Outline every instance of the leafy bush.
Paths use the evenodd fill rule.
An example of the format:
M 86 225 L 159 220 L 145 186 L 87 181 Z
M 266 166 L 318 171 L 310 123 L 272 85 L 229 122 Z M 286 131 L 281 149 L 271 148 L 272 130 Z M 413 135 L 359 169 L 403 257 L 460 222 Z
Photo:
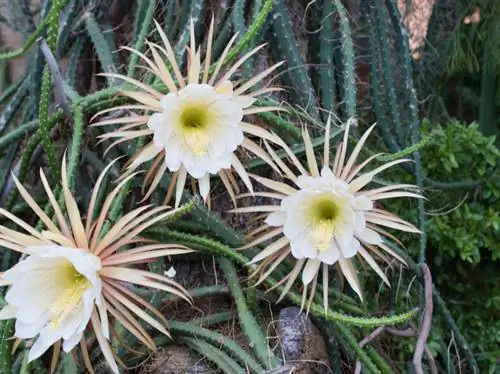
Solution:
M 500 151 L 495 145 L 495 137 L 486 137 L 480 132 L 476 123 L 467 125 L 454 120 L 442 125 L 437 125 L 427 121 L 422 122 L 422 136 L 429 141 L 421 151 L 425 188 L 424 194 L 428 200 L 426 204 L 426 222 L 425 226 L 427 238 L 426 256 L 433 271 L 434 281 L 443 296 L 447 301 L 459 327 L 470 343 L 473 351 L 477 352 L 483 367 L 495 370 L 500 340 L 500 295 L 497 288 L 500 278 L 498 271 L 500 256 L 500 177 L 499 171 Z M 413 222 L 417 219 L 416 209 L 409 202 L 393 200 L 390 208 L 397 206 L 400 215 Z M 405 235 L 403 242 L 412 252 L 417 253 L 416 239 Z M 433 333 L 433 337 L 446 335 L 446 331 L 437 328 Z M 440 348 L 441 355 L 446 355 L 446 349 Z
M 481 257 L 497 261 L 500 257 L 500 248 L 498 244 L 500 237 L 500 176 L 498 172 L 500 152 L 494 143 L 496 138 L 483 136 L 475 123 L 468 126 L 453 121 L 444 126 L 436 127 L 426 121 L 422 131 L 433 139 L 422 153 L 426 176 L 430 178 L 429 191 L 430 205 L 438 211 L 428 219 L 429 244 L 436 249 L 435 265 L 439 265 L 444 261 L 443 255 L 458 257 L 464 261 L 477 264 L 481 261 Z M 448 214 L 439 213 L 439 206 Z M 441 183 L 434 183 L 437 179 Z M 433 191 L 437 187 L 439 191 Z

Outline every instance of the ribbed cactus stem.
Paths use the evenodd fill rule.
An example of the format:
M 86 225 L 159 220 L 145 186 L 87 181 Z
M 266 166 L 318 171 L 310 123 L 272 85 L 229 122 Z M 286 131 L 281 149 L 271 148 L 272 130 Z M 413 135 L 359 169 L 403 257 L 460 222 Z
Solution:
M 53 179 L 56 181 L 60 180 L 60 174 L 59 163 L 56 158 L 54 149 L 50 135 L 50 129 L 48 117 L 49 100 L 52 90 L 51 73 L 47 64 L 44 69 L 42 81 L 42 86 L 39 105 L 39 133 L 48 159 L 48 163 L 51 170 Z M 46 42 L 51 51 L 55 51 L 57 41 L 59 21 L 59 16 L 66 1 L 62 0 L 53 0 L 51 9 L 48 15 L 48 30 L 46 40 Z
M 90 36 L 95 48 L 101 67 L 102 71 L 109 73 L 116 73 L 117 69 L 113 57 L 112 49 L 108 42 L 104 36 L 97 23 L 91 13 L 86 13 L 86 27 L 87 31 Z M 118 81 L 115 77 L 106 77 L 108 85 L 109 86 L 117 85 Z
M 71 1 L 60 18 L 59 23 L 59 34 L 57 42 L 57 46 L 55 55 L 58 59 L 62 57 L 65 51 L 65 47 L 68 41 L 70 41 L 72 45 L 75 41 L 74 38 L 69 39 L 75 25 L 76 17 L 80 16 L 80 5 L 78 1 Z M 80 38 L 76 39 L 80 41 Z
M 373 24 L 373 20 L 370 21 L 370 67 L 370 77 L 371 95 L 374 113 L 385 144 L 388 149 L 393 153 L 398 153 L 400 150 L 399 146 L 393 136 L 386 121 L 385 113 L 383 109 L 382 91 L 380 87 L 379 70 L 379 59 L 378 36 L 377 30 Z
M 72 130 L 73 130 L 70 148 L 69 147 L 68 168 L 67 174 L 68 176 L 68 182 L 70 188 L 73 184 L 75 172 L 79 161 L 82 148 L 82 142 L 84 123 L 83 109 L 79 106 L 73 106 L 73 122 L 74 122 Z
M 225 374 L 237 374 L 246 370 L 242 367 L 234 360 L 224 352 L 212 345 L 204 341 L 191 338 L 184 338 L 183 340 L 186 345 L 192 349 L 196 351 L 206 359 L 216 364 L 221 371 Z
M 374 16 L 373 23 L 378 35 L 378 43 L 380 47 L 380 53 L 382 61 L 382 73 L 384 80 L 384 84 L 390 115 L 390 121 L 393 133 L 394 131 L 400 144 L 404 144 L 404 131 L 402 127 L 398 103 L 399 101 L 396 95 L 394 78 L 393 74 L 394 64 L 391 54 L 391 50 L 389 33 L 387 27 L 387 18 L 384 12 L 385 7 L 381 0 L 375 0 L 375 6 L 373 10 Z
M 14 341 L 11 338 L 14 333 L 14 328 L 15 320 L 11 319 L 12 320 L 4 320 L 0 321 L 0 374 L 10 374 L 12 371 L 12 345 Z M 4 306 L 4 302 L 3 297 L 0 296 L 0 307 L 3 308 Z
M 415 145 L 420 142 L 420 122 L 418 110 L 418 105 L 416 93 L 413 83 L 412 68 L 412 60 L 408 33 L 404 26 L 403 21 L 396 4 L 392 1 L 386 0 L 386 4 L 397 36 L 396 40 L 401 54 L 401 59 L 403 67 L 403 75 L 405 90 L 409 96 L 410 132 L 412 144 Z M 418 203 L 418 224 L 419 228 L 422 232 L 419 239 L 420 248 L 419 253 L 419 261 L 424 263 L 425 259 L 426 242 L 425 223 L 425 199 L 419 199 Z M 420 153 L 418 149 L 412 154 L 415 161 L 415 173 L 416 183 L 419 188 L 423 190 L 423 174 Z
M 336 101 L 335 94 L 336 96 L 335 89 L 336 85 L 335 78 L 333 61 L 334 51 L 334 43 L 332 38 L 333 34 L 333 3 L 330 1 L 323 1 L 322 18 L 322 28 L 320 34 L 320 52 L 319 50 L 320 66 L 319 72 L 320 80 L 320 90 L 322 107 L 328 111 L 335 111 Z
M 320 119 L 318 110 L 316 95 L 306 68 L 301 56 L 297 41 L 292 30 L 292 26 L 288 11 L 283 0 L 275 0 L 276 5 L 273 14 L 274 47 L 282 53 L 280 55 L 284 57 L 287 62 L 287 68 L 289 71 L 286 75 L 293 86 L 298 101 L 314 119 Z
M 204 0 L 192 0 L 190 7 L 185 8 L 189 11 L 187 22 L 183 25 L 175 50 L 176 57 L 179 64 L 182 64 L 184 54 L 186 50 L 185 47 L 188 44 L 190 32 L 190 25 L 192 20 L 194 25 L 197 25 L 201 17 L 204 4 Z
M 23 76 L 6 88 L 4 89 L 0 95 L 0 106 L 6 100 L 14 94 L 25 81 L 27 76 Z
M 2 134 L 7 125 L 17 112 L 25 98 L 28 93 L 29 87 L 29 79 L 25 79 L 21 85 L 19 86 L 17 90 L 1 113 L 0 118 L 0 135 Z
M 342 338 L 342 339 L 351 350 L 355 353 L 356 357 L 372 374 L 376 373 L 380 374 L 381 372 L 368 355 L 361 347 L 359 347 L 357 339 L 349 328 L 341 323 L 335 324 L 336 330 Z
M 264 371 L 261 365 L 260 365 L 245 351 L 235 342 L 222 334 L 202 328 L 193 322 L 183 322 L 171 321 L 170 326 L 171 331 L 176 334 L 192 336 L 197 339 L 202 339 L 206 341 L 217 345 L 226 352 L 231 354 L 231 356 L 240 362 L 244 367 L 248 367 L 255 373 L 261 373 Z M 206 317 L 210 319 L 210 316 Z
M 38 126 L 38 120 L 33 120 L 19 126 L 5 135 L 0 138 L 0 153 L 4 149 L 8 147 L 24 137 Z
M 344 101 L 345 113 L 347 118 L 356 117 L 356 80 L 353 43 L 352 39 L 351 30 L 348 17 L 344 7 L 340 0 L 334 0 L 333 4 L 339 17 L 339 28 L 341 36 L 342 73 L 343 77 L 342 87 L 344 96 Z
M 145 0 L 140 3 L 140 6 L 145 7 L 140 9 L 144 12 L 137 12 L 135 21 L 134 26 L 135 36 L 136 34 L 134 49 L 140 52 L 142 52 L 145 44 L 145 40 L 150 30 L 150 28 L 154 14 L 154 12 L 156 5 L 156 0 Z M 128 77 L 133 77 L 135 74 L 136 66 L 139 60 L 139 56 L 133 52 L 130 56 L 127 72 Z
M 280 363 L 278 359 L 270 349 L 269 349 L 266 338 L 262 332 L 259 325 L 250 311 L 245 301 L 245 298 L 241 289 L 234 265 L 228 258 L 219 258 L 219 265 L 225 276 L 231 293 L 235 301 L 241 326 L 247 338 L 260 362 L 268 369 L 278 366 Z

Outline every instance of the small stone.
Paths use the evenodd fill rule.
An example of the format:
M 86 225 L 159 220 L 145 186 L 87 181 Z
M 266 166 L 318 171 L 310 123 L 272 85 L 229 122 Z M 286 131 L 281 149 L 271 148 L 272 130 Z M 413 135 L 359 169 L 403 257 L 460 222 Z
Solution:
M 146 373 L 157 374 L 215 374 L 216 372 L 208 367 L 205 363 L 204 359 L 191 352 L 189 349 L 181 346 L 176 346 L 172 345 L 159 350 L 147 369 Z
M 329 366 L 328 355 L 325 342 L 317 327 L 313 325 L 305 312 L 301 312 L 299 308 L 295 307 L 288 307 L 280 310 L 279 319 L 277 325 L 278 333 L 282 351 L 284 355 L 285 363 L 293 364 L 294 368 L 293 374 L 324 374 L 331 373 Z

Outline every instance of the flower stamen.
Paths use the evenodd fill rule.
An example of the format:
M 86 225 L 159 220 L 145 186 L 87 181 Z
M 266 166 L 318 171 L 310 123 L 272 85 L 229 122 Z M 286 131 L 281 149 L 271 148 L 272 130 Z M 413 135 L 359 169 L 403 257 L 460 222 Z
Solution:
M 78 272 L 71 263 L 69 263 L 61 269 L 63 280 L 62 280 L 66 286 L 64 291 L 58 299 L 49 309 L 49 313 L 51 321 L 51 325 L 54 329 L 58 328 L 62 321 L 64 321 L 70 314 L 74 312 L 81 301 L 84 293 L 91 286 L 91 282 L 83 275 Z
M 208 154 L 208 146 L 209 138 L 204 131 L 196 130 L 191 130 L 186 133 L 184 137 L 185 143 L 191 150 L 196 156 L 203 156 Z
M 311 236 L 315 244 L 318 251 L 324 251 L 329 248 L 335 235 L 335 224 L 339 214 L 339 208 L 335 201 L 328 197 L 324 196 L 315 200 L 312 204 L 311 209 L 312 223 Z
M 208 127 L 212 117 L 208 107 L 204 103 L 196 105 L 193 105 L 183 109 L 180 118 L 180 122 L 181 128 L 184 134 L 184 141 L 188 148 L 197 156 L 204 156 L 208 154 L 208 145 L 210 141 L 210 137 L 208 135 Z
M 312 229 L 311 234 L 313 240 L 318 251 L 323 251 L 327 250 L 330 246 L 334 237 L 335 232 L 334 231 L 334 220 L 325 220 L 320 222 L 317 226 Z
M 187 108 L 182 111 L 180 119 L 183 129 L 188 129 L 192 130 L 197 129 L 202 129 L 206 127 L 207 123 L 207 118 L 209 114 L 206 109 L 198 106 L 192 106 Z

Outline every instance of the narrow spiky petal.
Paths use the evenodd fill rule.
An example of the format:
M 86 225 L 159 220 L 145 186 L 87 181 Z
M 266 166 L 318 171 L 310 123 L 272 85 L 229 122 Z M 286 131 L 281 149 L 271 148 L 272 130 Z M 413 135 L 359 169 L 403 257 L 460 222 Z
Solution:
M 164 201 L 168 202 L 175 191 L 175 207 L 179 205 L 188 178 L 196 182 L 203 199 L 209 205 L 211 176 L 219 176 L 231 196 L 235 194 L 229 171 L 233 169 L 249 191 L 253 191 L 252 182 L 238 156 L 238 151 L 242 149 L 248 151 L 268 164 L 280 174 L 281 170 L 275 163 L 272 157 L 254 141 L 250 140 L 250 136 L 276 143 L 283 142 L 277 136 L 264 129 L 243 122 L 244 117 L 252 114 L 283 110 L 278 106 L 255 106 L 258 96 L 279 89 L 271 87 L 253 91 L 253 88 L 278 69 L 284 62 L 278 63 L 258 73 L 252 78 L 235 83 L 231 80 L 245 62 L 265 47 L 260 44 L 224 69 L 225 60 L 236 40 L 236 35 L 228 42 L 219 59 L 212 65 L 214 33 L 214 19 L 209 28 L 205 62 L 201 61 L 201 51 L 196 42 L 194 21 L 190 20 L 188 45 L 184 47 L 187 52 L 187 68 L 182 69 L 176 58 L 172 45 L 165 33 L 155 20 L 156 30 L 161 40 L 160 44 L 146 41 L 150 51 L 143 53 L 128 47 L 122 48 L 137 55 L 145 65 L 145 69 L 158 77 L 165 85 L 168 92 L 161 92 L 144 82 L 128 76 L 110 73 L 104 75 L 120 79 L 137 89 L 121 93 L 138 103 L 117 107 L 127 110 L 127 114 L 117 118 L 100 120 L 95 116 L 93 126 L 120 126 L 98 136 L 101 141 L 114 140 L 106 151 L 123 142 L 138 138 L 148 138 L 148 143 L 133 156 L 124 175 L 154 159 L 143 182 L 144 202 L 152 195 L 165 173 L 171 172 L 175 187 L 169 188 Z M 157 153 L 163 155 L 162 166 L 154 158 Z M 101 114 L 110 113 L 104 110 Z
M 395 160 L 381 165 L 368 172 L 360 173 L 377 155 L 357 164 L 359 156 L 374 126 L 370 127 L 362 136 L 349 157 L 347 151 L 351 121 L 346 125 L 343 139 L 339 145 L 332 165 L 330 165 L 330 139 L 331 117 L 326 124 L 321 171 L 318 166 L 311 139 L 305 127 L 303 133 L 307 168 L 303 166 L 287 145 L 279 139 L 265 138 L 265 146 L 272 160 L 295 186 L 254 175 L 249 176 L 269 190 L 254 195 L 273 199 L 273 204 L 237 208 L 229 211 L 235 213 L 265 213 L 255 220 L 265 218 L 265 223 L 249 234 L 249 243 L 241 249 L 265 244 L 265 246 L 249 263 L 258 265 L 252 275 L 261 274 L 257 282 L 261 283 L 288 257 L 295 261 L 292 271 L 270 289 L 283 286 L 279 300 L 289 291 L 300 274 L 303 286 L 302 307 L 309 308 L 313 299 L 318 279 L 323 283 L 323 307 L 328 310 L 328 268 L 333 264 L 357 295 L 362 299 L 362 289 L 353 259 L 357 257 L 377 273 L 384 283 L 389 284 L 387 277 L 375 258 L 388 262 L 392 261 L 387 255 L 403 263 L 403 259 L 383 243 L 383 237 L 398 240 L 393 235 L 385 231 L 383 227 L 409 232 L 419 233 L 416 227 L 393 214 L 374 205 L 381 200 L 396 198 L 422 198 L 414 185 L 397 184 L 371 189 L 366 188 L 376 175 L 391 167 L 398 165 L 409 160 Z M 284 161 L 280 159 L 266 140 L 279 144 L 298 173 L 294 173 Z M 260 129 L 245 124 L 248 132 L 258 133 Z M 249 197 L 248 192 L 236 197 Z
M 106 198 L 96 220 L 93 220 L 97 196 L 104 177 L 116 161 L 109 164 L 98 177 L 95 188 L 92 192 L 85 223 L 69 187 L 69 179 L 64 155 L 62 165 L 62 193 L 64 205 L 59 205 L 44 174 L 40 172 L 41 180 L 57 218 L 53 223 L 25 188 L 16 180 L 21 195 L 47 229 L 39 231 L 11 213 L 0 208 L 0 214 L 19 226 L 26 234 L 0 225 L 0 245 L 28 256 L 0 275 L 0 286 L 9 286 L 6 295 L 7 304 L 0 312 L 0 319 L 17 318 L 16 334 L 24 338 L 37 338 L 29 351 L 29 361 L 37 358 L 53 345 L 52 368 L 56 366 L 60 348 L 69 353 L 78 343 L 88 372 L 93 372 L 84 336 L 86 329 L 93 333 L 108 364 L 113 372 L 118 373 L 118 364 L 109 343 L 112 327 L 108 319 L 113 318 L 117 320 L 151 350 L 156 349 L 153 339 L 140 323 L 144 322 L 168 336 L 165 317 L 151 305 L 123 285 L 128 283 L 165 291 L 191 302 L 187 291 L 171 279 L 151 272 L 134 269 L 132 266 L 166 256 L 184 255 L 193 251 L 189 248 L 175 244 L 157 243 L 139 237 L 142 231 L 176 212 L 166 206 L 156 207 L 150 205 L 142 206 L 126 214 L 104 232 L 104 223 L 107 219 L 111 203 L 124 184 L 133 177 L 134 173 L 122 179 L 115 188 Z M 19 289 L 29 293 L 19 295 Z M 29 282 L 29 290 L 22 282 Z M 33 321 L 34 316 L 42 316 Z M 23 329 L 18 333 L 17 326 Z M 33 333 L 28 336 L 26 330 Z M 50 323 L 51 329 L 46 328 Z

